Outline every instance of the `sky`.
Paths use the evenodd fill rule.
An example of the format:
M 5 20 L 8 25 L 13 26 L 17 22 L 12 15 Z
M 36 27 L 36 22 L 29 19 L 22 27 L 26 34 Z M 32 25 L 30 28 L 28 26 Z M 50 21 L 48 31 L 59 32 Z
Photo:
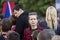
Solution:
M 60 0 L 56 0 L 55 3 L 56 1 L 55 6 L 56 4 L 56 9 L 59 10 L 60 8 Z

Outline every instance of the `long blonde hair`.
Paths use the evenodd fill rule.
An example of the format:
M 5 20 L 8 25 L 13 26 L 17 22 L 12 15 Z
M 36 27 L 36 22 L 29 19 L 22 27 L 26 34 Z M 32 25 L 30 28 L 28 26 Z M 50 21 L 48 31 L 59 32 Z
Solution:
M 48 7 L 46 11 L 46 22 L 47 22 L 47 25 L 50 29 L 53 29 L 53 26 L 54 26 L 54 30 L 56 30 L 57 29 L 57 24 L 59 23 L 57 22 L 57 12 L 56 9 L 53 6 Z M 52 22 L 52 20 L 54 21 Z M 53 24 L 52 24 L 53 23 Z

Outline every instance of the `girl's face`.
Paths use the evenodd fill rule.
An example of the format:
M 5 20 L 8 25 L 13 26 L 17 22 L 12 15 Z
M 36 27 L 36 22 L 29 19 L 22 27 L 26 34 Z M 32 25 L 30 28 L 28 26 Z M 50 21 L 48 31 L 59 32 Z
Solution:
M 33 26 L 37 25 L 38 21 L 37 19 L 37 15 L 29 15 L 29 23 L 32 27 Z

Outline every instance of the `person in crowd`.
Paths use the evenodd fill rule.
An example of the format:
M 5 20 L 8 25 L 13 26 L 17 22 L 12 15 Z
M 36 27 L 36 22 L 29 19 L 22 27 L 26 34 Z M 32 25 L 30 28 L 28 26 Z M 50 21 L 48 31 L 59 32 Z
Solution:
M 51 29 L 57 30 L 58 23 L 57 18 L 57 10 L 52 6 L 48 7 L 48 8 L 46 12 L 46 18 L 47 26 Z
M 0 16 L 0 22 L 4 17 L 1 13 Z
M 46 11 L 46 15 L 45 22 L 40 25 L 47 28 L 48 26 L 48 28 L 56 30 L 57 28 L 57 13 L 56 9 L 52 6 L 48 7 Z M 46 25 L 47 26 L 44 25 L 45 23 Z M 54 29 L 53 27 L 54 25 Z
M 37 38 L 37 40 L 52 40 L 50 39 L 54 36 L 54 32 L 53 34 L 51 30 L 47 31 L 49 30 L 44 30 L 40 32 L 39 31 Z
M 40 31 L 41 30 L 36 30 L 32 32 L 32 38 L 33 40 L 37 40 L 37 36 Z
M 11 31 L 14 31 L 16 27 L 16 25 L 17 17 L 14 15 L 13 15 L 8 18 L 12 23 Z
M 0 40 L 5 40 L 5 39 L 1 34 L 0 36 Z
M 2 19 L 3 21 L 4 17 L 1 13 L 0 16 L 0 24 L 2 24 Z
M 2 34 L 4 38 L 7 38 L 6 33 L 7 35 L 8 31 L 10 31 L 12 25 L 12 21 L 11 23 L 8 19 L 3 19 L 2 22 Z
M 53 36 L 51 40 L 60 40 L 60 36 L 59 35 L 55 35 L 54 38 Z
M 57 35 L 60 27 L 58 25 L 57 14 L 57 10 L 52 6 L 51 6 L 47 8 L 45 21 L 39 23 L 40 25 L 41 26 L 47 29 L 51 29 L 55 31 Z
M 56 35 L 55 31 L 50 29 L 45 29 L 42 31 L 45 31 L 51 34 L 52 37 Z
M 44 28 L 39 26 L 38 23 L 38 17 L 36 12 L 30 12 L 28 16 L 29 16 L 28 22 L 29 20 L 30 27 L 26 28 L 24 31 L 24 40 L 33 40 L 32 37 L 32 32 L 36 30 L 38 30 L 42 31 Z
M 29 26 L 28 19 L 28 12 L 25 11 L 23 5 L 21 4 L 17 4 L 13 9 L 13 11 L 14 15 L 18 18 L 16 23 L 16 27 L 15 31 L 19 33 L 20 35 L 20 39 L 23 40 L 23 37 L 24 29 L 28 27 Z
M 19 33 L 18 33 L 14 31 L 12 32 L 8 32 L 7 36 L 7 40 L 20 40 L 20 36 Z
M 16 25 L 16 23 L 17 17 L 15 15 L 11 15 L 8 19 L 12 22 L 12 25 Z
M 59 35 L 60 35 L 60 17 L 59 15 L 57 19 L 58 21 L 58 27 L 56 31 L 56 34 Z
M 5 39 L 2 34 L 2 19 L 0 22 L 0 40 L 5 40 Z

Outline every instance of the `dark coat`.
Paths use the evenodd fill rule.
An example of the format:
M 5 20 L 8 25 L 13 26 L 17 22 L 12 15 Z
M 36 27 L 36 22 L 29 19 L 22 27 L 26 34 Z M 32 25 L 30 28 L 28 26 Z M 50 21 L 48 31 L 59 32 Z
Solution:
M 32 40 L 31 31 L 30 26 L 28 29 L 27 27 L 24 31 L 24 40 Z M 45 29 L 42 27 L 37 27 L 36 31 L 37 30 L 43 31 L 41 30 Z
M 57 35 L 60 35 L 60 22 L 58 22 L 58 27 L 56 31 L 55 31 Z
M 40 26 L 46 29 L 50 29 L 47 25 L 46 21 L 43 21 L 39 23 Z M 60 35 L 60 23 L 58 21 L 58 25 L 57 30 L 54 30 L 57 35 Z
M 4 35 L 0 35 L 0 40 L 4 40 L 6 39 L 2 36 Z
M 39 21 L 39 25 L 44 28 L 47 29 L 48 29 L 48 27 L 46 21 L 45 20 L 40 22 Z
M 28 27 L 29 23 L 28 25 L 28 12 L 25 12 L 21 14 L 17 20 L 16 27 L 15 31 L 19 33 L 20 35 L 20 39 L 22 40 L 23 38 L 24 29 Z

